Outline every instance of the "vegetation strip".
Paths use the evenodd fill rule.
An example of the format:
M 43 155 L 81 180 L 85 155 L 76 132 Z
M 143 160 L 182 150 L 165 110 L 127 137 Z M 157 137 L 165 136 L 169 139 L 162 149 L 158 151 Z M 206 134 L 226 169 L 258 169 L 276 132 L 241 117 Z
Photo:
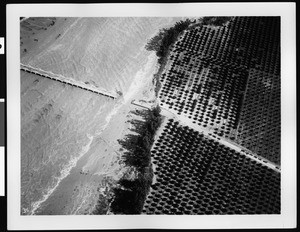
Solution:
M 125 177 L 125 176 L 119 180 L 119 186 L 114 189 L 114 198 L 111 205 L 111 211 L 116 214 L 140 214 L 143 208 L 144 202 L 148 193 L 152 183 L 153 173 L 151 161 L 151 155 L 150 151 L 154 140 L 155 133 L 161 124 L 162 120 L 160 113 L 160 108 L 157 106 L 150 110 L 138 110 L 134 113 L 139 116 L 141 116 L 144 121 L 138 120 L 132 120 L 131 122 L 135 128 L 131 130 L 136 133 L 136 135 L 130 134 L 126 136 L 124 140 L 118 140 L 125 150 L 123 157 L 124 161 L 127 166 L 134 167 L 136 171 L 136 178 L 132 180 Z

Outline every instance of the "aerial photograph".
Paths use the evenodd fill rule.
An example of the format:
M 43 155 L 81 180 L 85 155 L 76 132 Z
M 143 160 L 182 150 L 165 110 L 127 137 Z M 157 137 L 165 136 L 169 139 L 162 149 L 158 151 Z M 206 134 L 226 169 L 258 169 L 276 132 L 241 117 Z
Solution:
M 20 26 L 21 168 L 20 215 L 246 215 L 281 214 L 281 110 L 280 17 L 266 16 L 204 16 L 194 17 L 20 17 Z

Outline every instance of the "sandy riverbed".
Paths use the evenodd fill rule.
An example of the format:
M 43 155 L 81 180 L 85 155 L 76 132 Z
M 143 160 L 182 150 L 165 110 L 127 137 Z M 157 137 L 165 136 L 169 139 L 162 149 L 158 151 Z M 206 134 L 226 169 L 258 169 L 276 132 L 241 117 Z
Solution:
M 122 149 L 117 140 L 122 138 L 130 132 L 131 125 L 129 121 L 136 116 L 130 112 L 141 108 L 130 103 L 133 100 L 140 100 L 151 101 L 155 100 L 154 87 L 152 81 L 153 77 L 153 73 L 156 69 L 156 58 L 153 53 L 149 58 L 148 62 L 144 69 L 137 74 L 131 87 L 132 89 L 127 96 L 120 100 L 106 128 L 98 135 L 94 137 L 86 154 L 80 159 L 67 177 L 63 179 L 57 188 L 45 202 L 41 204 L 39 210 L 36 211 L 36 214 L 91 214 L 101 194 L 105 198 L 110 192 L 111 186 L 115 185 L 119 178 L 123 176 L 125 172 L 130 172 L 129 167 L 125 167 L 121 159 Z
M 21 214 L 83 214 L 92 212 L 100 194 L 105 195 L 113 184 L 121 177 L 126 170 L 120 161 L 121 151 L 117 140 L 123 138 L 131 126 L 127 121 L 133 117 L 129 112 L 137 107 L 130 104 L 133 99 L 137 100 L 144 98 L 152 99 L 153 95 L 152 77 L 156 70 L 156 59 L 155 54 L 144 49 L 147 40 L 156 34 L 160 28 L 172 26 L 179 18 L 56 18 L 43 22 L 41 27 L 28 28 L 21 28 L 21 62 L 48 71 L 105 88 L 110 91 L 120 90 L 123 94 L 123 98 L 118 101 L 111 101 L 83 90 L 68 86 L 31 74 L 21 73 L 21 118 L 22 122 L 21 161 L 22 168 L 21 187 Z M 37 17 L 32 24 L 39 24 Z M 49 26 L 52 20 L 56 23 Z M 47 30 L 43 29 L 47 23 Z

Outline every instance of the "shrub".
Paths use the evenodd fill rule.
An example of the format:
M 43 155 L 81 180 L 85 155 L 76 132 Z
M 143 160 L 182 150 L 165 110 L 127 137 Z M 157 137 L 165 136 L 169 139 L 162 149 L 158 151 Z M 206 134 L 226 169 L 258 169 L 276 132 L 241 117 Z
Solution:
M 182 21 L 177 22 L 174 26 L 168 29 L 161 29 L 158 34 L 149 41 L 146 46 L 146 49 L 150 51 L 156 51 L 156 54 L 159 58 L 158 62 L 162 65 L 163 59 L 167 54 L 169 48 L 176 40 L 179 34 L 189 27 L 189 26 L 192 22 L 191 20 L 187 19 L 184 21 L 180 20 Z

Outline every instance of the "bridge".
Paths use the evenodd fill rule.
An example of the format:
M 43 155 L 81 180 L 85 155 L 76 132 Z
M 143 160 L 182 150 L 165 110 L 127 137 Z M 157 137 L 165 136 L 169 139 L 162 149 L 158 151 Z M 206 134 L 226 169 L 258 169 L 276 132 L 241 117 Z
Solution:
M 113 99 L 117 99 L 120 95 L 116 93 L 112 93 L 102 89 L 100 89 L 89 84 L 87 84 L 83 82 L 77 81 L 71 78 L 64 77 L 64 76 L 47 71 L 27 65 L 21 63 L 20 68 L 23 71 L 37 75 L 69 85 L 75 87 L 97 94 L 108 97 Z

